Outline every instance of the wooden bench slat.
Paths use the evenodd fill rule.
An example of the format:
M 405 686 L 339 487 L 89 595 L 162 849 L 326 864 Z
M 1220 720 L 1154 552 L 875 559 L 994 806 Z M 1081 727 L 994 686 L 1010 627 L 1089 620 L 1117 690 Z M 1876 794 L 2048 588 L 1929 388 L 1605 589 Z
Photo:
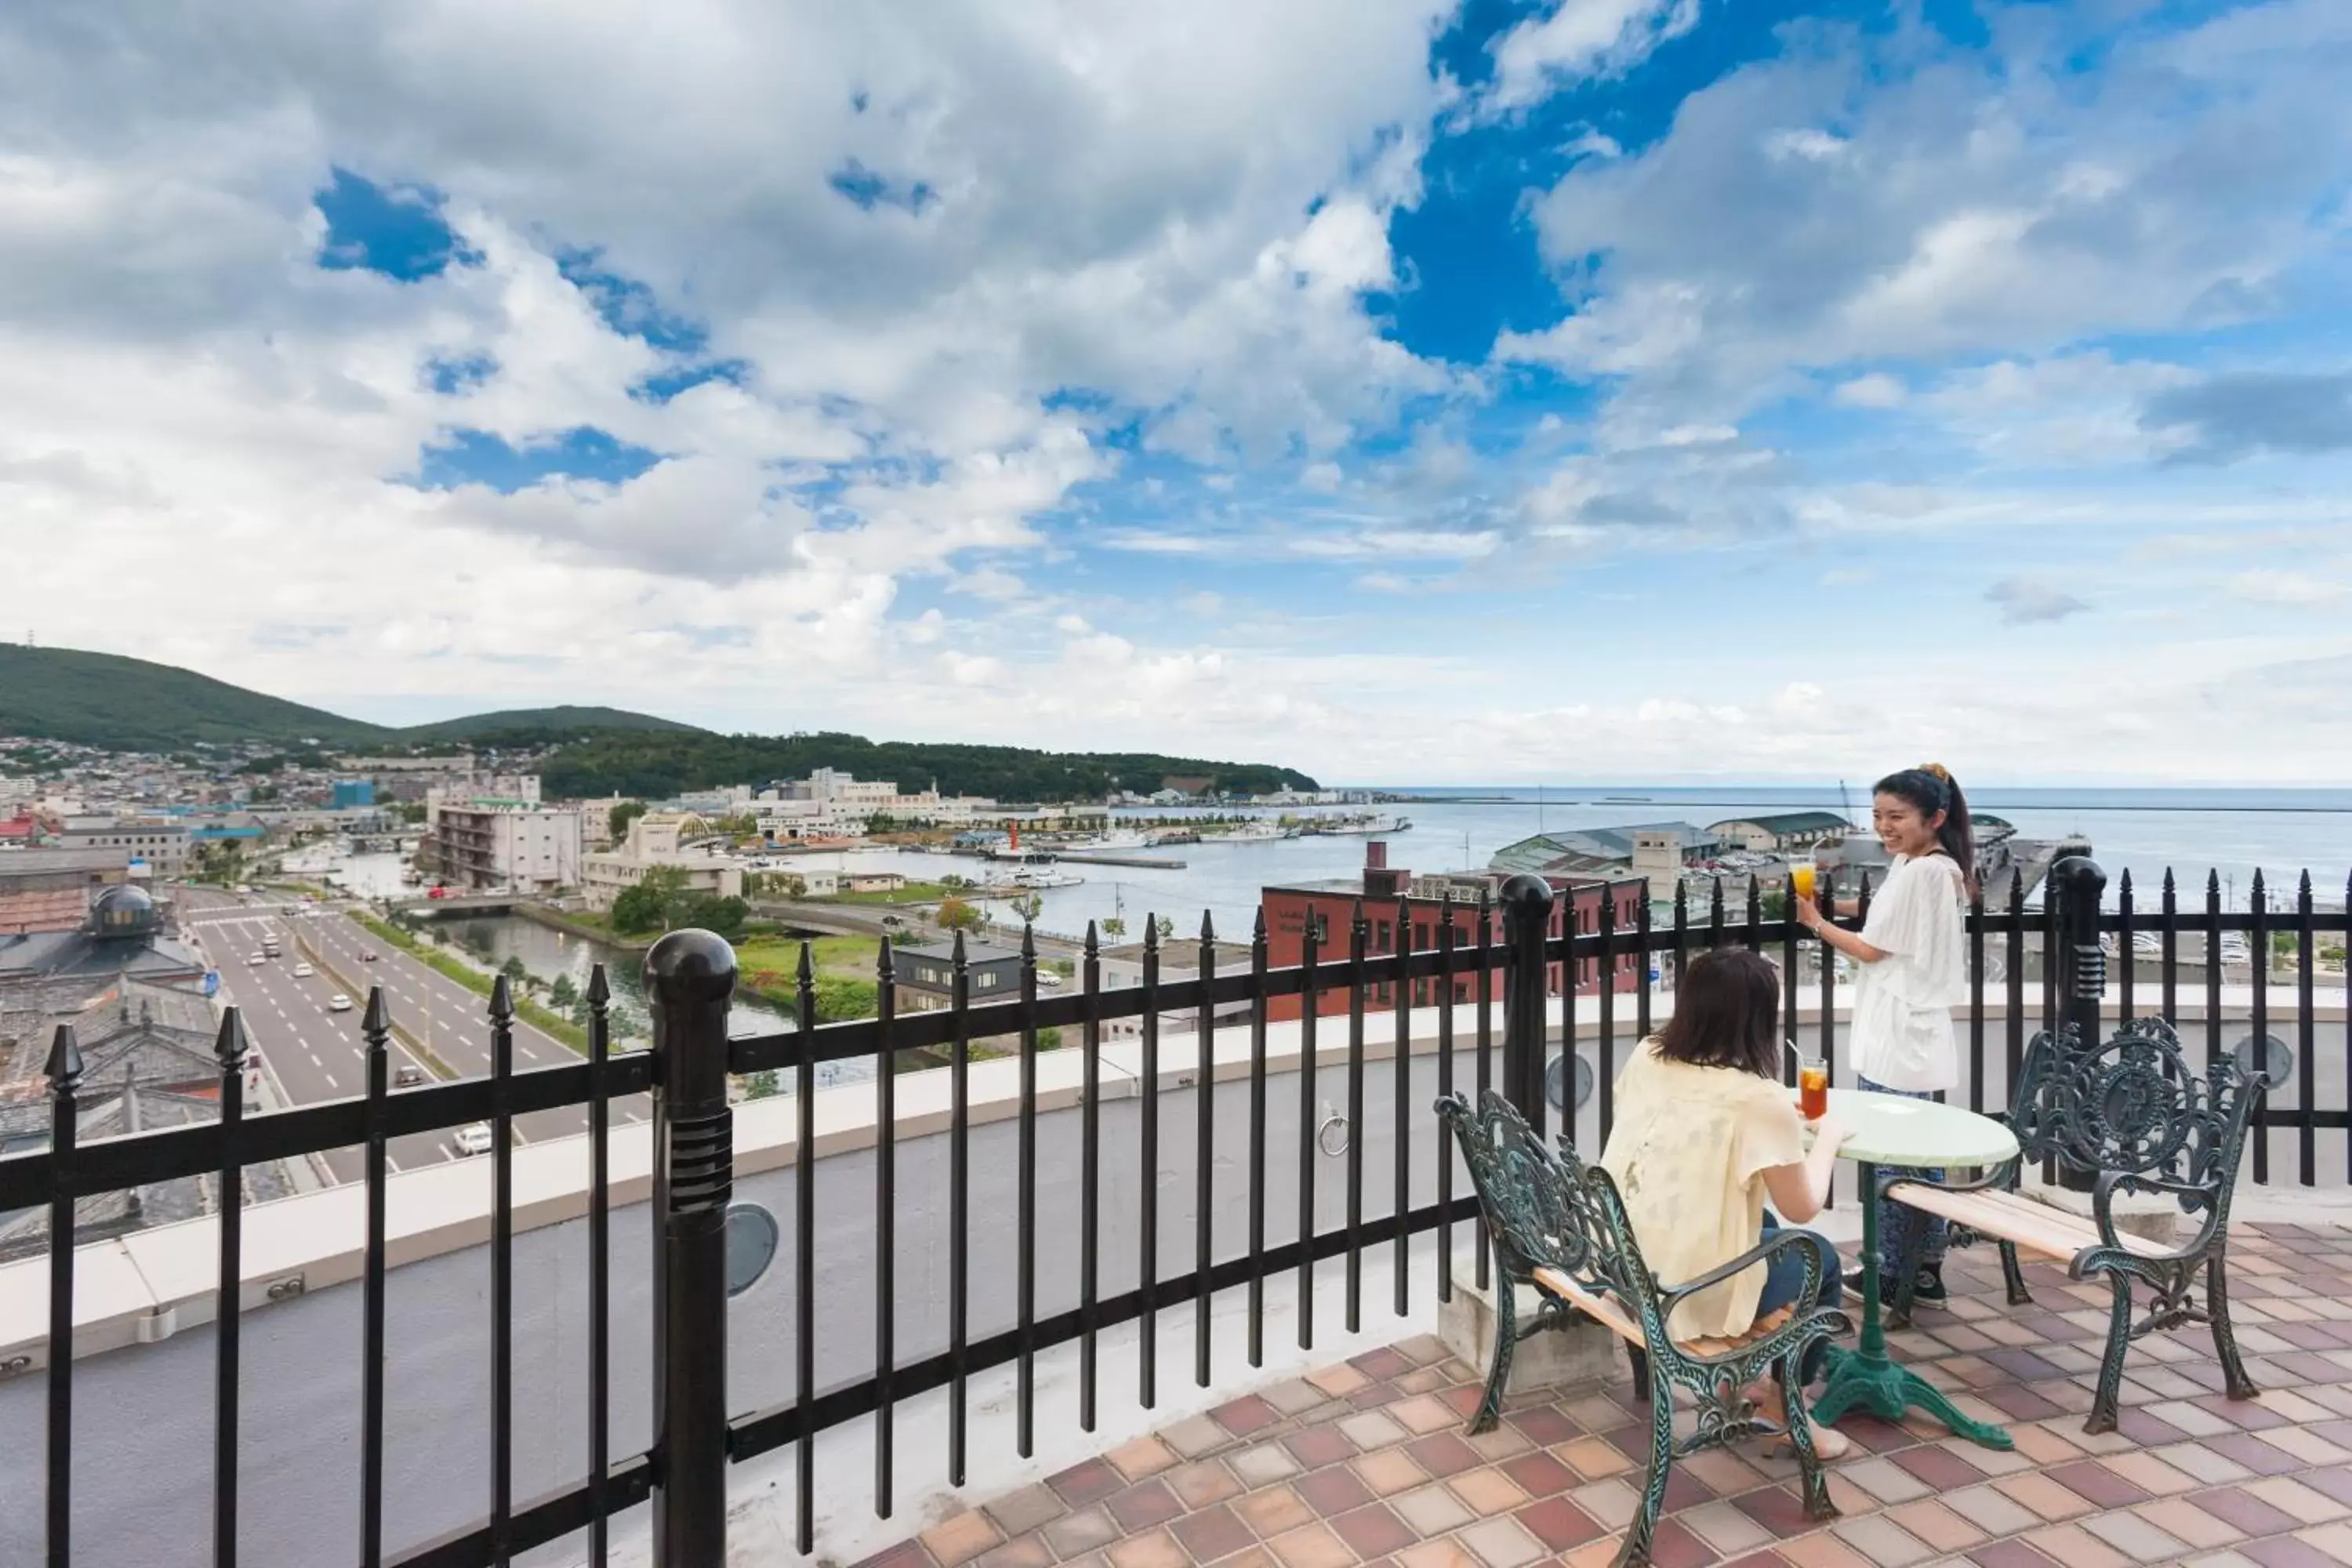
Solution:
M 1956 1192 L 1929 1183 L 1898 1183 L 1888 1188 L 1888 1195 L 1905 1205 L 2059 1261 L 2069 1262 L 2084 1251 L 2105 1244 L 2095 1223 L 2014 1194 L 1983 1190 Z M 2141 1256 L 2168 1256 L 2173 1248 L 2129 1232 L 2118 1232 L 2118 1239 L 2126 1249 Z
M 1646 1337 L 1642 1329 L 1612 1298 L 1589 1292 L 1557 1269 L 1538 1266 L 1532 1274 L 1538 1284 L 1636 1346 L 1646 1348 Z M 1706 1360 L 1737 1349 L 1781 1326 L 1790 1320 L 1793 1308 L 1784 1307 L 1759 1318 L 1745 1333 L 1735 1336 L 1715 1336 L 1675 1342 L 1676 1348 L 1686 1355 Z

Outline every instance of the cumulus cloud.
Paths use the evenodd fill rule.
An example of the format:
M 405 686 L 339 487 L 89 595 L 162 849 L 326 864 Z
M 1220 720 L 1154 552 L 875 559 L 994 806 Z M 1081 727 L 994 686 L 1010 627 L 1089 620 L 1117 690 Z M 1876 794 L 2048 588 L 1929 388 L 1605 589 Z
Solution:
M 1522 109 L 1549 95 L 1564 81 L 1618 73 L 1635 64 L 1663 42 L 1688 32 L 1699 20 L 1699 0 L 1555 0 L 1547 13 L 1522 21 L 1494 43 L 1495 78 L 1486 106 L 1496 111 Z
M 1997 28 L 1990 48 L 1960 49 L 1914 22 L 1877 39 L 1827 24 L 1793 27 L 1785 54 L 1736 70 L 1682 101 L 1669 133 L 1631 157 L 1578 163 L 1532 205 L 1539 237 L 1577 308 L 1555 327 L 1504 336 L 1497 355 L 1624 380 L 1619 395 L 1737 414 L 1796 388 L 1795 372 L 1865 359 L 2043 353 L 2091 333 L 2211 326 L 2260 314 L 2291 269 L 2336 246 L 2336 181 L 2352 150 L 2352 122 L 2333 86 L 2352 63 L 2346 13 L 2328 0 L 2277 0 L 2177 32 L 2130 27 L 2106 37 L 2101 70 L 2081 74 L 2063 26 Z
M 0 27 L 0 479 L 11 546 L 70 519 L 81 551 L 190 573 L 202 562 L 268 560 L 278 580 L 388 628 L 302 670 L 312 695 L 510 680 L 499 627 L 530 621 L 544 647 L 663 637 L 687 608 L 720 628 L 782 613 L 776 636 L 826 628 L 838 668 L 882 657 L 899 583 L 927 574 L 988 598 L 1019 592 L 1014 552 L 1045 548 L 1044 520 L 1118 466 L 1098 433 L 1112 418 L 1182 416 L 1202 451 L 1329 453 L 1450 380 L 1381 334 L 1363 295 L 1394 284 L 1386 216 L 1418 195 L 1418 156 L 1444 95 L 1427 63 L 1441 0 L 1306 0 L 1293 6 L 1045 16 L 1011 0 L 931 16 L 888 6 L 720 4 L 667 19 L 656 38 L 624 15 L 496 13 L 437 3 L 393 13 L 258 0 L 228 33 L 205 6 L 139 0 L 117 26 L 91 30 L 58 6 L 10 7 Z M 316 205 L 329 188 L 362 190 L 445 239 L 433 266 L 389 278 Z M 290 666 L 247 636 L 244 606 L 223 595 L 184 606 L 172 637 L 179 656 L 228 676 L 263 680 Z M 564 470 L 553 451 L 574 432 L 645 457 L 635 471 L 602 478 Z M 57 594 L 47 635 L 97 641 L 122 620 L 88 595 Z M 448 614 L 476 581 L 535 603 L 502 616 Z M 512 455 L 520 483 L 466 472 L 467 446 Z M 749 658 L 772 643 L 704 639 Z

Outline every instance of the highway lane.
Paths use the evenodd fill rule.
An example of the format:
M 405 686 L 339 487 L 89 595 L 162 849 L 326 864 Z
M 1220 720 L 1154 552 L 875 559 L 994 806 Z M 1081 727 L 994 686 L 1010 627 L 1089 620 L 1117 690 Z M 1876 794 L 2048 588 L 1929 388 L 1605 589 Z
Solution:
M 296 1105 L 363 1095 L 366 1084 L 365 1043 L 359 1031 L 359 997 L 351 1011 L 336 1013 L 327 1007 L 336 986 L 326 975 L 298 976 L 299 957 L 286 936 L 284 919 L 259 911 L 233 910 L 193 915 L 182 924 L 221 975 L 224 1000 L 238 1005 L 250 1040 L 286 1100 Z M 394 1140 L 387 1148 L 387 1163 L 395 1171 L 460 1157 L 446 1131 Z M 327 1152 L 323 1157 L 337 1182 L 358 1181 L 363 1174 L 362 1155 L 355 1148 Z M 271 931 L 280 937 L 281 955 L 253 966 L 247 961 Z M 422 1066 L 395 1037 L 391 1047 L 394 1070 L 404 1064 Z
M 488 999 L 375 937 L 340 910 L 319 907 L 311 915 L 294 917 L 293 923 L 355 984 L 383 985 L 394 1020 L 417 1037 L 431 1054 L 465 1077 L 488 1076 L 490 1068 Z M 580 1054 L 534 1026 L 518 1019 L 513 1029 L 515 1069 L 519 1072 L 576 1062 Z M 582 1109 L 541 1111 L 518 1120 L 517 1126 L 524 1142 L 584 1133 L 587 1117 Z M 614 1100 L 611 1113 L 615 1123 L 641 1121 L 650 1113 L 643 1095 Z

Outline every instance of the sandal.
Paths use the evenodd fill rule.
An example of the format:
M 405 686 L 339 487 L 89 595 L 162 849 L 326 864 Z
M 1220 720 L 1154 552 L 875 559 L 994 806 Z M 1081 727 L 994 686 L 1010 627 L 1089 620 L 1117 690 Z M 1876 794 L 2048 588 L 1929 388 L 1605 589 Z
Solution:
M 1806 1416 L 1815 1457 L 1823 1463 L 1842 1459 L 1852 1452 L 1853 1439 L 1834 1428 L 1812 1422 Z M 1790 1419 L 1787 1403 L 1776 1384 L 1767 1394 L 1766 1402 L 1776 1408 L 1759 1409 L 1759 1413 L 1778 1421 L 1786 1428 Z M 1777 1451 L 1784 1449 L 1794 1454 L 1793 1436 L 1785 1430 L 1769 1438 L 1769 1447 Z

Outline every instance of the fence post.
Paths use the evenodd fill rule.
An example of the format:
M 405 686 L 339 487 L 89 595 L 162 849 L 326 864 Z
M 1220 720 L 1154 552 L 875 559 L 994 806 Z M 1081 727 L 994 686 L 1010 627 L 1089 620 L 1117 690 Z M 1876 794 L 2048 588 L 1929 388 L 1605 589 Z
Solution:
M 1509 879 L 1499 890 L 1504 923 L 1504 943 L 1509 955 L 1505 1002 L 1502 1091 L 1540 1137 L 1546 1129 L 1547 1010 L 1545 947 L 1554 895 L 1549 882 L 1539 877 L 1523 872 Z M 1572 994 L 1572 984 L 1562 987 Z
M 2097 927 L 2106 877 L 2103 869 L 2087 857 L 2073 855 L 2059 858 L 2049 872 L 2052 891 L 2057 900 L 2059 953 L 2045 956 L 2045 963 L 2057 962 L 2061 1023 L 2073 1025 L 2078 1051 L 2095 1049 L 2103 1041 L 2102 1003 L 2105 987 L 2105 963 Z M 2061 1160 L 2058 1173 L 2059 1184 L 2071 1191 L 2088 1192 L 2095 1185 L 2096 1171 Z M 2122 961 L 2131 962 L 2126 950 Z
M 729 1004 L 737 970 L 733 950 L 724 939 L 704 930 L 667 933 L 647 952 L 643 972 L 652 1022 L 653 1237 L 653 1398 L 656 1490 L 653 1502 L 655 1560 L 659 1568 L 719 1568 L 725 1558 L 727 1416 L 725 1220 L 731 1187 L 731 1120 L 727 1093 Z

